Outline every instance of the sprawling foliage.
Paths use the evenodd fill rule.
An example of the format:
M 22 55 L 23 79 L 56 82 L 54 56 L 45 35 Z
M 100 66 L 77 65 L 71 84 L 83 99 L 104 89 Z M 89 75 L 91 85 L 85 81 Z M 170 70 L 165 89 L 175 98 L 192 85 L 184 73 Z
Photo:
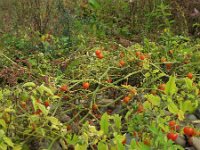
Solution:
M 137 0 L 133 1 L 117 0 L 82 0 L 70 1 L 66 0 L 48 1 L 35 0 L 7 1 L 2 0 L 0 6 L 5 13 L 0 12 L 3 19 L 0 30 L 0 122 L 0 149 L 4 150 L 11 149 L 17 150 L 46 149 L 58 150 L 63 149 L 74 149 L 78 150 L 93 149 L 103 150 L 130 149 L 142 150 L 159 149 L 183 149 L 183 147 L 192 146 L 198 149 L 196 144 L 191 144 L 188 139 L 199 138 L 200 134 L 199 122 L 200 116 L 199 112 L 200 94 L 200 47 L 198 15 L 197 9 L 195 6 L 194 22 L 189 21 L 186 15 L 188 11 L 183 4 L 177 1 L 157 0 L 149 1 Z M 176 13 L 181 16 L 182 20 L 177 19 Z M 191 1 L 191 6 L 197 3 Z M 181 143 L 180 139 L 186 142 Z

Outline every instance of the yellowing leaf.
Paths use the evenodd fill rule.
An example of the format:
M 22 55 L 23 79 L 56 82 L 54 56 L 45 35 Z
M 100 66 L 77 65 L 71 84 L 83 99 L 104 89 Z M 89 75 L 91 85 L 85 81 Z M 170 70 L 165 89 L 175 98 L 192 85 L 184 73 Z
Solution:
M 61 124 L 59 120 L 57 118 L 53 117 L 47 117 L 47 121 L 48 119 L 53 125 L 57 125 L 56 126 Z
M 166 85 L 165 92 L 167 95 L 171 96 L 177 92 L 177 89 L 175 81 L 176 78 L 174 76 L 170 76 L 170 78 Z
M 188 112 L 186 111 L 191 112 L 195 109 L 192 104 L 191 101 L 187 100 L 183 102 L 181 106 L 181 110 L 184 112 Z
M 168 109 L 171 113 L 176 114 L 177 114 L 179 110 L 178 111 L 178 107 L 174 104 L 176 103 L 170 102 L 168 105 Z
M 192 83 L 193 85 L 193 80 L 189 79 L 190 78 L 185 78 L 186 85 L 189 90 L 190 90 L 194 87 L 193 86 Z
M 4 128 L 8 127 L 7 126 L 6 122 L 2 119 L 0 119 L 0 125 Z
M 99 142 L 98 145 L 98 150 L 108 150 L 108 146 L 104 143 L 103 142 Z
M 15 145 L 13 149 L 14 150 L 22 150 L 22 145 Z
M 42 112 L 45 116 L 46 115 L 48 114 L 48 111 L 45 106 L 39 103 L 36 103 L 38 107 Z
M 159 96 L 155 96 L 151 94 L 145 96 L 152 105 L 153 106 L 160 106 L 160 97 Z
M 3 139 L 6 144 L 11 147 L 14 147 L 14 144 L 11 139 L 5 136 L 4 135 Z
M 145 101 L 143 104 L 144 109 L 151 109 L 152 107 L 151 108 L 151 103 L 149 101 Z
M 36 84 L 32 82 L 28 82 L 24 84 L 23 87 L 36 87 Z
M 185 119 L 184 114 L 184 112 L 180 110 L 178 112 L 178 118 L 181 122 L 182 121 Z

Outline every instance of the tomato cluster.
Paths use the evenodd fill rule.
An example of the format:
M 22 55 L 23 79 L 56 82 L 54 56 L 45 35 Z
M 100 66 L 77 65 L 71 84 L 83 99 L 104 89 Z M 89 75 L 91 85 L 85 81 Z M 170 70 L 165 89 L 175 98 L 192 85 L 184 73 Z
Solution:
M 102 59 L 104 57 L 101 50 L 96 50 L 95 53 L 97 57 L 97 58 Z

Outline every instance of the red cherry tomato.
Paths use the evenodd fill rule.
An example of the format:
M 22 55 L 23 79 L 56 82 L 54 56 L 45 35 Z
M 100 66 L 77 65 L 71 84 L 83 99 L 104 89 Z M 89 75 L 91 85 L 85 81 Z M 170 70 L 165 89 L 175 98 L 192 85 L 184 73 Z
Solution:
M 97 54 L 97 58 L 102 59 L 104 57 L 102 53 L 101 52 L 98 56 Z
M 172 133 L 168 133 L 167 136 L 168 139 L 174 141 L 178 138 L 178 134 Z
M 126 139 L 125 137 L 122 141 L 122 144 L 125 145 L 126 143 Z
M 48 101 L 45 101 L 44 104 L 47 108 L 49 105 L 50 105 Z
M 184 134 L 189 136 L 193 136 L 195 133 L 194 129 L 190 127 L 184 127 L 183 132 L 184 130 Z
M 122 67 L 125 65 L 125 62 L 122 60 L 119 61 L 119 66 Z
M 97 56 L 101 54 L 101 51 L 100 50 L 96 50 L 95 53 Z
M 138 113 L 142 113 L 144 110 L 144 108 L 142 104 L 138 104 L 137 114 Z
M 171 127 L 174 127 L 176 124 L 177 123 L 173 120 L 169 122 L 169 126 Z
M 67 85 L 62 85 L 60 88 L 60 90 L 64 92 L 68 90 L 68 89 Z
M 192 73 L 188 73 L 187 76 L 190 80 L 191 79 L 193 78 L 193 74 Z
M 128 97 L 127 95 L 125 98 L 124 96 L 123 102 L 127 104 L 128 102 L 129 104 L 130 99 L 129 95 Z
M 82 86 L 83 86 L 84 89 L 88 89 L 90 85 L 88 82 L 84 82 Z
M 142 52 L 137 51 L 136 54 L 137 57 L 139 57 L 141 53 Z
M 165 90 L 165 88 L 166 84 L 160 84 L 158 88 L 159 89 L 163 91 Z
M 144 55 L 140 55 L 140 60 L 144 60 L 146 57 Z
M 92 107 L 92 109 L 93 111 L 98 109 L 98 105 L 97 104 L 93 104 Z

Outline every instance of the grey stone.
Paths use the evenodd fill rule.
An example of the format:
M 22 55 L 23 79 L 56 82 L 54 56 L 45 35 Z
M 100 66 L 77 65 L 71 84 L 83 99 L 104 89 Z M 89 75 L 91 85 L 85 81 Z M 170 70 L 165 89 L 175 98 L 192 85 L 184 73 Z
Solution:
M 187 116 L 186 114 L 186 119 L 190 120 L 191 121 L 197 120 L 198 118 L 193 114 L 188 114 Z
M 197 118 L 200 119 L 200 108 L 199 108 L 194 112 L 196 113 L 194 113 Z

